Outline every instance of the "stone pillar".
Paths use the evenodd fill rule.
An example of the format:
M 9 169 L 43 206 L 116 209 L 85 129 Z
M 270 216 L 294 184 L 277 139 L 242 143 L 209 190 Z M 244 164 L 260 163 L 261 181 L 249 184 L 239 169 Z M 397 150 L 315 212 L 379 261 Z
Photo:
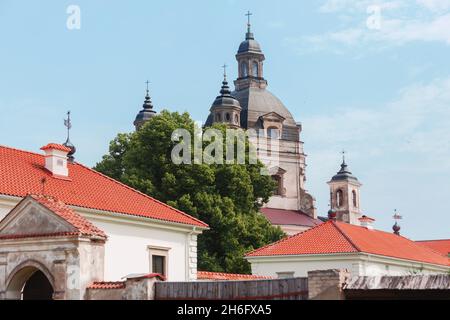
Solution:
M 7 264 L 7 254 L 5 253 L 0 253 L 0 300 L 2 300 L 6 299 L 6 280 L 7 274 L 6 270 Z
M 350 273 L 346 270 L 333 269 L 331 270 L 324 270 L 312 271 L 308 272 L 308 285 L 309 299 L 316 300 L 344 300 L 345 298 L 344 294 L 342 289 L 347 280 L 350 276 Z
M 192 234 L 188 236 L 188 247 L 189 245 L 188 252 L 188 281 L 193 281 L 197 280 L 197 236 L 196 234 Z

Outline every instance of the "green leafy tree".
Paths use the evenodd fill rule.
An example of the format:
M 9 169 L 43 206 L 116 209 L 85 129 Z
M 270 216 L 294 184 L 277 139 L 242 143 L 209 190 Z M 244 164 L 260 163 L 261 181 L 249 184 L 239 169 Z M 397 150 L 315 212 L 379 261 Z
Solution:
M 178 143 L 171 140 L 173 131 L 180 128 L 188 130 L 193 138 L 195 124 L 187 113 L 180 114 L 163 111 L 149 121 L 139 131 L 128 134 L 119 134 L 110 144 L 109 153 L 96 165 L 95 169 L 105 174 L 183 211 L 207 223 L 211 228 L 199 236 L 198 249 L 198 266 L 200 270 L 224 272 L 250 273 L 250 266 L 243 257 L 246 252 L 281 239 L 284 235 L 280 228 L 271 226 L 265 217 L 259 213 L 259 209 L 270 197 L 275 185 L 269 176 L 259 174 L 264 165 L 258 161 L 256 164 L 249 164 L 249 141 L 245 137 L 246 164 L 174 164 L 171 159 L 172 148 Z M 222 133 L 225 138 L 225 126 L 215 125 Z M 192 155 L 193 145 L 191 140 L 189 151 Z M 224 142 L 222 150 L 226 150 Z M 204 142 L 204 147 L 210 144 Z

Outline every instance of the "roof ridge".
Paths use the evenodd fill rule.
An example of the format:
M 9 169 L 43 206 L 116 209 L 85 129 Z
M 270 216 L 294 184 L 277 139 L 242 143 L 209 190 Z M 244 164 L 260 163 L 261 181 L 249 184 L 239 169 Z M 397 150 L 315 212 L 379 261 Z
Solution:
M 330 221 L 332 224 L 344 237 L 358 252 L 363 252 L 352 240 L 338 225 L 335 221 L 330 220 Z
M 450 241 L 450 239 L 436 239 L 434 240 L 416 240 L 413 242 L 431 242 L 446 241 Z
M 182 211 L 154 198 L 144 193 L 125 184 L 102 173 L 92 168 L 90 168 L 82 164 L 78 163 L 75 164 L 78 165 L 99 175 L 107 179 L 128 189 L 156 202 L 166 207 L 167 208 L 174 210 L 181 214 L 202 224 L 208 228 L 208 224 Z
M 293 235 L 287 236 L 277 241 L 266 245 L 248 252 L 245 256 L 256 253 L 264 249 L 278 244 L 293 238 L 297 237 L 310 231 L 320 227 L 326 225 L 326 223 L 322 223 L 311 228 L 295 234 Z

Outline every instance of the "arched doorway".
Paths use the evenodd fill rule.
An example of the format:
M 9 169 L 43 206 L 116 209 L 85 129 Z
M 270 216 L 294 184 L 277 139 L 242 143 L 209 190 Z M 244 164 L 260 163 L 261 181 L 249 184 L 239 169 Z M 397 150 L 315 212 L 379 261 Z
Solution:
M 22 291 L 22 300 L 52 300 L 53 294 L 53 288 L 51 284 L 47 278 L 42 271 L 38 270 L 39 271 L 34 272 L 32 276 L 26 281 Z
M 6 294 L 6 299 L 17 300 L 52 300 L 54 291 L 52 283 L 48 276 L 41 270 L 35 266 L 27 266 L 14 273 L 9 283 Z

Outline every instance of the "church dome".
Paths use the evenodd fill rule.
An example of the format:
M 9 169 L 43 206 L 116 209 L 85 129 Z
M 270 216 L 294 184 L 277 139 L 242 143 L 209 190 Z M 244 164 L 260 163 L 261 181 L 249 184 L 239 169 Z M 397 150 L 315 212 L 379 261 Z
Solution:
M 336 181 L 349 180 L 358 181 L 358 179 L 348 170 L 348 166 L 345 161 L 345 159 L 343 159 L 343 162 L 342 162 L 340 171 L 335 175 L 332 177 L 331 181 Z
M 238 50 L 238 54 L 243 53 L 249 52 L 256 53 L 262 53 L 261 47 L 257 41 L 253 39 L 246 39 L 245 41 L 241 42 L 241 43 Z
M 285 124 L 295 126 L 296 124 L 292 115 L 282 102 L 273 94 L 269 91 L 270 90 L 252 87 L 246 88 L 248 89 L 233 92 L 232 95 L 239 100 L 242 108 L 247 111 L 248 115 L 246 120 L 248 121 L 248 128 L 252 127 L 252 123 L 256 122 L 260 117 L 269 113 L 274 112 L 285 118 Z

